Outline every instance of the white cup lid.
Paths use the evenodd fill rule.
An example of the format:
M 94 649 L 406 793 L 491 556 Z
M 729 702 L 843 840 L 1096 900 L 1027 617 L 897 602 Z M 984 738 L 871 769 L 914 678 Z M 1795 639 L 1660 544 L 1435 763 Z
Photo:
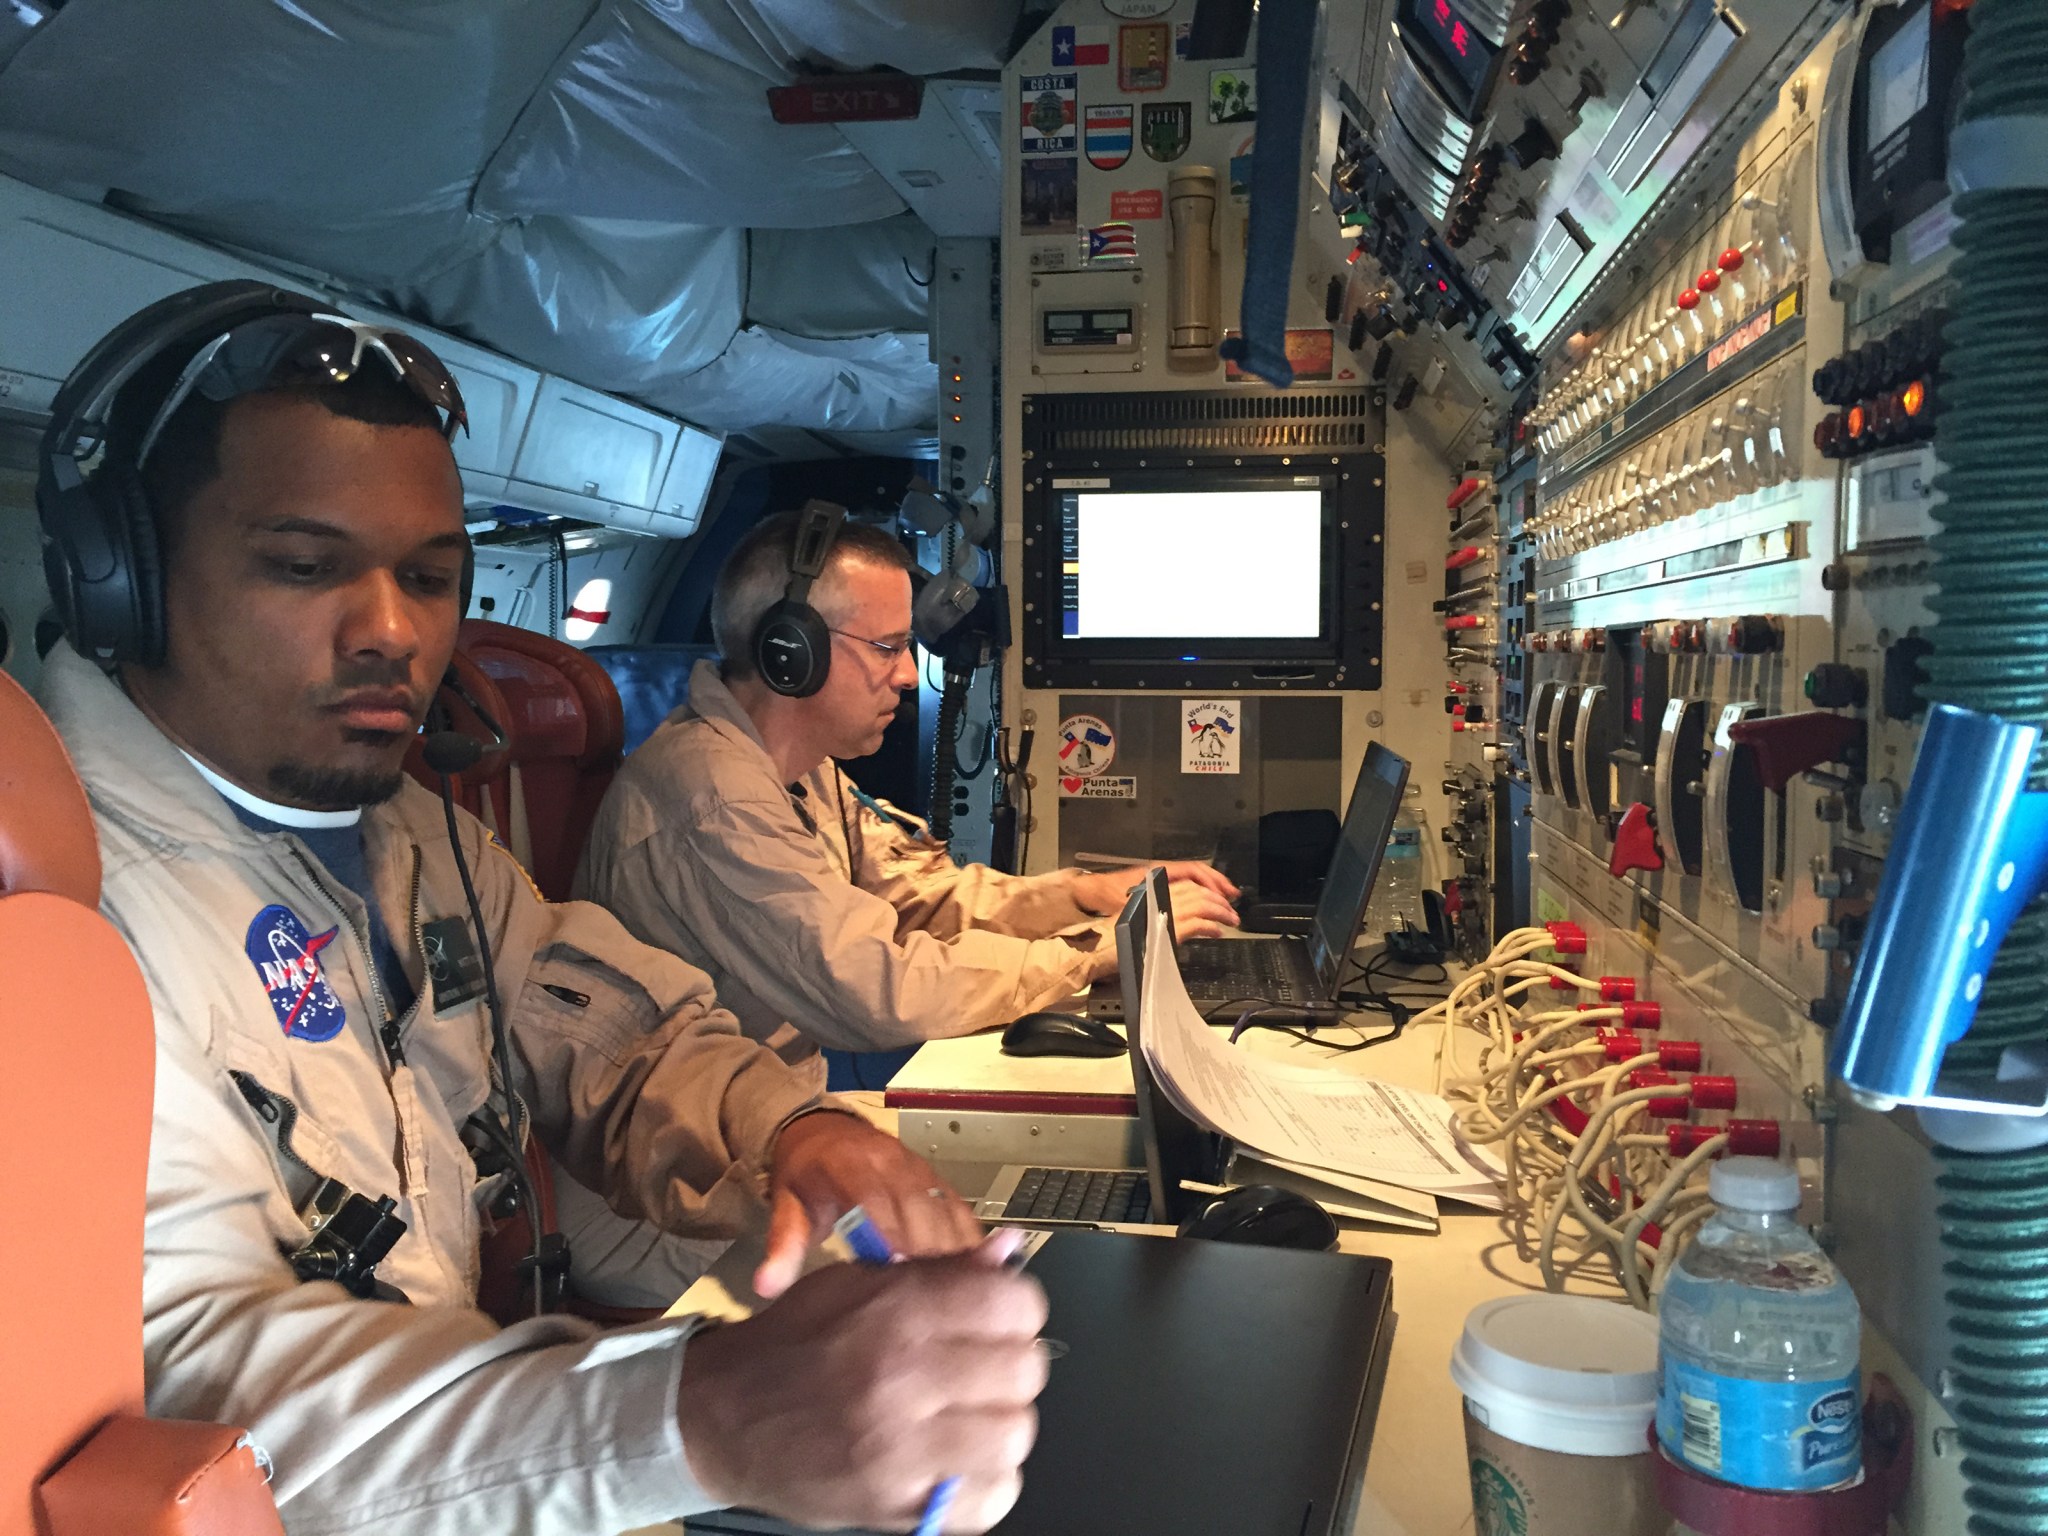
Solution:
M 1475 1418 L 1504 1438 L 1540 1449 L 1589 1456 L 1618 1456 L 1644 1453 L 1657 1399 L 1657 1325 L 1654 1319 L 1620 1302 L 1547 1294 L 1509 1296 L 1483 1303 L 1469 1315 L 1451 1362 L 1451 1371 Z

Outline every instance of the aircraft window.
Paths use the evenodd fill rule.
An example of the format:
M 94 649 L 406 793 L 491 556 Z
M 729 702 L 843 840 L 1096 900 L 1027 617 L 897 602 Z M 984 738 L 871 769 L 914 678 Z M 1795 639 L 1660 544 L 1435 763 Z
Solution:
M 609 606 L 613 582 L 607 578 L 592 578 L 576 592 L 564 621 L 563 637 L 571 642 L 588 641 L 611 616 Z

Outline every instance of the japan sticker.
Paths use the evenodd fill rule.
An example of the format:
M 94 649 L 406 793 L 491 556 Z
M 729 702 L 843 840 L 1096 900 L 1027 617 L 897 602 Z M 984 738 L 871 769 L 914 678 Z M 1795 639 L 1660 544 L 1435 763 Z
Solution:
M 284 905 L 269 905 L 258 912 L 249 927 L 244 949 L 264 986 L 283 1034 L 290 1038 L 322 1043 L 335 1037 L 346 1024 L 345 1008 L 324 974 L 323 954 L 338 936 L 339 926 L 312 935 L 300 918 Z
M 1021 148 L 1026 155 L 1073 154 L 1077 148 L 1076 117 L 1077 76 L 1070 73 L 1020 77 Z
M 1238 774 L 1241 770 L 1241 716 L 1239 703 L 1228 699 L 1182 700 L 1181 769 L 1184 773 L 1207 774 Z
M 1098 716 L 1077 713 L 1062 720 L 1057 731 L 1058 770 L 1062 792 L 1070 795 L 1078 792 L 1083 781 L 1103 775 L 1114 761 L 1116 746 L 1114 734 L 1109 725 Z

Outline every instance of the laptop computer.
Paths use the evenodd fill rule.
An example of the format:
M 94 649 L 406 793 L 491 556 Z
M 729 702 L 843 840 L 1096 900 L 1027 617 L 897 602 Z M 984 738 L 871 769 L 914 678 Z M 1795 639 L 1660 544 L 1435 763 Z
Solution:
M 1236 1001 L 1250 1007 L 1258 1002 L 1309 1018 L 1343 1011 L 1340 999 L 1344 970 L 1359 935 L 1408 778 L 1409 762 L 1377 743 L 1371 743 L 1363 758 L 1308 934 L 1191 940 L 1176 945 L 1181 974 L 1192 1002 L 1206 1015 Z M 1095 1018 L 1128 1019 L 1121 992 L 1098 983 L 1090 992 L 1087 1012 Z
M 1087 1231 L 1053 1232 L 1028 1263 L 1049 1299 L 1046 1335 L 1067 1346 L 1051 1368 L 1018 1503 L 995 1529 L 1001 1536 L 1348 1536 L 1354 1529 L 1394 1325 L 1390 1267 L 1384 1259 L 1197 1241 L 1137 1242 Z M 753 1512 L 721 1511 L 687 1517 L 691 1536 L 789 1536 L 791 1525 Z
M 1182 1190 L 1182 1179 L 1217 1184 L 1228 1160 L 1228 1143 L 1190 1121 L 1159 1089 L 1144 1061 L 1138 1029 L 1150 915 L 1155 904 L 1166 910 L 1169 935 L 1172 922 L 1165 871 L 1156 869 L 1134 885 L 1116 924 L 1119 982 L 1122 992 L 1134 1094 L 1145 1160 L 1144 1168 L 1072 1169 L 1011 1164 L 1001 1166 L 976 1201 L 976 1215 L 985 1221 L 1078 1226 L 1155 1235 L 1172 1233 L 1178 1221 L 1209 1197 Z M 954 1188 L 974 1180 L 955 1178 Z M 966 1172 L 948 1166 L 947 1176 Z

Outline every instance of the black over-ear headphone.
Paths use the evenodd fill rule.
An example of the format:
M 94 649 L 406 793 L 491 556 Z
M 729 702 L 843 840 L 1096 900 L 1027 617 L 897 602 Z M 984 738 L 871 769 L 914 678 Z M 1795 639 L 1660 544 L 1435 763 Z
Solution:
M 751 637 L 754 667 L 773 692 L 792 698 L 815 694 L 828 679 L 831 657 L 830 632 L 822 616 L 806 601 L 812 585 L 822 574 L 832 546 L 847 514 L 843 507 L 820 500 L 810 500 L 803 506 L 792 544 L 789 580 L 783 598 L 765 610 Z
M 260 282 L 241 280 L 196 286 L 151 305 L 120 323 L 88 352 L 59 389 L 39 449 L 36 497 L 43 533 L 45 573 L 57 615 L 74 647 L 84 655 L 155 666 L 164 654 L 163 580 L 157 526 L 142 488 L 136 460 L 139 433 L 152 412 L 123 397 L 132 384 L 145 389 L 151 408 L 170 393 L 183 369 L 206 343 L 241 324 L 270 315 L 329 312 L 332 304 Z

